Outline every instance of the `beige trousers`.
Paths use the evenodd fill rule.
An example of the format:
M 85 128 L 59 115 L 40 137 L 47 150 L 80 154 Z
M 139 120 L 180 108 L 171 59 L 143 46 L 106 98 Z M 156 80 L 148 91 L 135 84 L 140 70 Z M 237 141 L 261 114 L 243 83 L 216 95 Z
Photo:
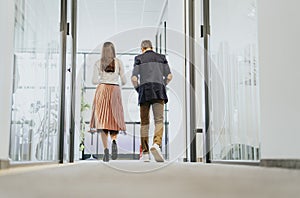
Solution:
M 163 134 L 163 130 L 164 110 L 164 100 L 154 100 L 156 101 L 144 103 L 140 105 L 140 109 L 141 127 L 140 131 L 141 137 L 141 144 L 143 153 L 149 153 L 149 144 L 148 146 L 149 138 L 149 128 L 150 118 L 149 113 L 151 105 L 152 107 L 155 124 L 155 129 L 153 141 L 153 144 L 157 144 L 157 145 L 161 146 Z

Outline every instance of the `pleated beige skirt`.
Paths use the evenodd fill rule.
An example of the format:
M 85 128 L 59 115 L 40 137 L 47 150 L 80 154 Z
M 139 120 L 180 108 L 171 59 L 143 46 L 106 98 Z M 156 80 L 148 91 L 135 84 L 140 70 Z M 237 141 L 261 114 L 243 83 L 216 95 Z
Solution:
M 97 87 L 94 98 L 92 110 L 92 114 L 91 118 L 90 127 L 94 129 L 99 129 L 119 131 L 126 131 L 126 128 L 124 120 L 124 113 L 123 109 L 122 102 L 120 87 L 117 85 L 103 84 L 99 84 Z

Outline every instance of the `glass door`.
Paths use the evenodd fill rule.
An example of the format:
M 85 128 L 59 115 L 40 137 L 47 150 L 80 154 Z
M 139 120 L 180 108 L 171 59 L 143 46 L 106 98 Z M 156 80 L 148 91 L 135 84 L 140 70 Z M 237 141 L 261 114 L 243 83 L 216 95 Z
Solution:
M 208 126 L 207 131 L 209 147 L 206 149 L 211 152 L 210 159 L 214 161 L 224 160 L 253 161 L 258 161 L 260 150 L 259 127 L 260 123 L 259 104 L 259 77 L 258 72 L 259 68 L 257 52 L 257 13 L 256 0 L 246 0 L 242 1 L 236 0 L 204 0 L 204 12 L 207 16 L 206 23 L 207 30 L 206 34 L 207 42 L 206 70 L 207 95 L 207 107 Z
M 12 95 L 10 150 L 10 157 L 14 162 L 35 161 L 62 161 L 71 157 L 60 154 L 69 152 L 63 145 L 67 142 L 70 143 L 69 132 L 71 120 L 70 111 L 71 113 L 71 74 L 66 74 L 71 72 L 67 67 L 73 67 L 73 53 L 74 49 L 73 38 L 69 38 L 69 42 L 66 42 L 68 32 L 67 17 L 67 12 L 71 14 L 71 0 L 67 5 L 67 0 L 47 0 L 43 1 L 35 0 L 15 0 L 15 20 L 13 84 L 14 87 Z M 67 52 L 72 55 L 67 56 Z
M 36 1 L 38 0 L 15 0 L 15 26 L 14 59 L 14 76 L 13 83 L 14 87 L 12 97 L 12 107 L 10 149 L 10 158 L 14 161 L 53 161 L 58 160 L 59 124 L 59 107 L 61 83 L 59 77 L 61 67 L 60 64 L 60 47 L 61 47 L 59 26 L 60 22 L 60 0 Z

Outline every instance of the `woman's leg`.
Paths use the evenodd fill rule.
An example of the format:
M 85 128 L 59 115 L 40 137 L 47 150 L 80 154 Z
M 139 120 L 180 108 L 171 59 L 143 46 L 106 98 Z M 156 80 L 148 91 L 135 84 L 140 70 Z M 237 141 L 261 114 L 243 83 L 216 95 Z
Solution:
M 112 140 L 111 148 L 112 154 L 112 158 L 113 160 L 117 159 L 118 155 L 118 149 L 116 139 L 117 139 L 118 131 L 110 131 L 111 140 Z
M 110 136 L 112 141 L 114 140 L 118 140 L 117 139 L 118 132 L 116 131 L 110 131 Z
M 103 161 L 106 162 L 110 161 L 109 160 L 109 155 L 108 142 L 107 144 L 108 140 L 108 132 L 107 130 L 103 130 L 100 132 L 103 145 L 104 151 Z
M 100 132 L 102 141 L 103 144 L 103 148 L 105 149 L 108 148 L 108 131 L 106 130 L 102 130 L 101 134 Z

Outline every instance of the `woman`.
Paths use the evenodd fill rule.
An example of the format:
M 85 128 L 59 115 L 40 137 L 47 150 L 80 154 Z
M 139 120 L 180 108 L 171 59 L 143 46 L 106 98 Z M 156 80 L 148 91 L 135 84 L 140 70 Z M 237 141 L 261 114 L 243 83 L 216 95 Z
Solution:
M 110 133 L 112 144 L 111 142 L 112 158 L 113 160 L 117 159 L 118 154 L 118 150 L 116 141 L 119 131 L 125 131 L 126 129 L 124 120 L 123 105 L 122 107 L 121 93 L 119 85 L 119 77 L 123 86 L 127 82 L 124 73 L 124 69 L 122 64 L 120 60 L 116 58 L 115 50 L 114 45 L 110 42 L 105 42 L 102 49 L 101 59 L 95 63 L 94 68 L 92 83 L 98 85 L 95 93 L 92 111 L 91 121 L 90 127 L 96 129 L 98 133 L 100 131 L 104 149 L 104 154 L 103 161 L 108 163 L 109 159 L 108 138 L 108 133 Z

